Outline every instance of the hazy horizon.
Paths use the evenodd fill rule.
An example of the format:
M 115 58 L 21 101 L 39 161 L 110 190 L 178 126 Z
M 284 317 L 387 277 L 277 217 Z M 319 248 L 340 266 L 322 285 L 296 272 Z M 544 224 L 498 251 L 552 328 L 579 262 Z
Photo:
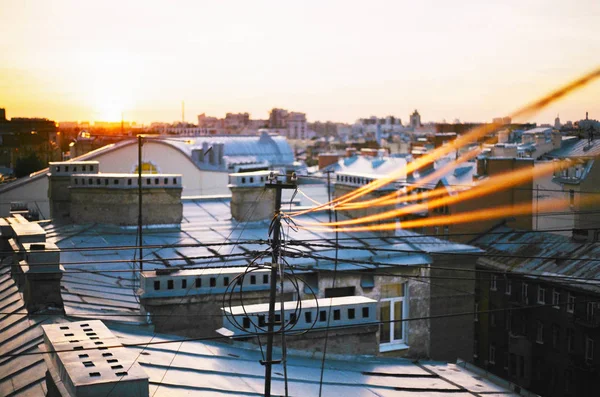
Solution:
M 561 1 L 504 1 L 495 5 L 471 0 L 407 2 L 305 2 L 298 4 L 279 2 L 213 2 L 181 1 L 174 4 L 156 1 L 130 1 L 80 2 L 74 1 L 30 2 L 0 0 L 3 63 L 0 67 L 0 107 L 6 108 L 8 117 L 45 117 L 58 121 L 119 121 L 123 111 L 124 119 L 144 123 L 181 121 L 181 100 L 185 101 L 186 121 L 196 123 L 198 113 L 223 118 L 226 112 L 249 112 L 254 119 L 265 119 L 273 106 L 306 113 L 309 121 L 331 121 L 351 123 L 361 117 L 394 115 L 406 123 L 411 112 L 418 108 L 424 121 L 490 122 L 493 117 L 500 117 L 600 65 L 600 1 L 582 0 L 574 4 Z M 580 120 L 588 110 L 591 118 L 600 119 L 600 82 L 596 82 L 525 121 L 551 124 L 558 113 L 562 122 Z

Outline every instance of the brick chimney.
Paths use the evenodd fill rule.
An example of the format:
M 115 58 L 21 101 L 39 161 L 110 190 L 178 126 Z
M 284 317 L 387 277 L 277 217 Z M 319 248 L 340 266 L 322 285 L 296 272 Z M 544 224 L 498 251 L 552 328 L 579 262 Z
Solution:
M 269 176 L 272 171 L 254 171 L 256 172 L 238 173 L 229 174 L 229 187 L 232 193 L 231 204 L 231 213 L 233 218 L 239 222 L 247 222 L 267 220 L 273 218 L 275 207 L 275 189 L 266 189 L 265 185 L 268 181 Z
M 95 161 L 81 161 L 77 162 L 53 162 L 49 163 L 48 184 L 48 196 L 50 203 L 50 216 L 55 224 L 63 222 L 70 223 L 69 217 L 71 209 L 71 193 L 70 188 L 71 180 L 71 176 L 75 174 L 97 174 L 99 171 L 99 162 Z

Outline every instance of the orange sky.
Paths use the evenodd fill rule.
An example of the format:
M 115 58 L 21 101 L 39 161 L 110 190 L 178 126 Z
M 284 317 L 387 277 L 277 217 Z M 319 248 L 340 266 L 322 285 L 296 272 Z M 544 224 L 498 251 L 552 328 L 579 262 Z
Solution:
M 309 120 L 331 120 L 351 122 L 360 117 L 394 114 L 406 121 L 414 108 L 418 108 L 426 121 L 486 121 L 505 114 L 560 85 L 600 66 L 600 2 L 596 0 L 564 1 L 504 1 L 495 3 L 475 0 L 435 1 L 309 1 L 299 2 L 231 1 L 40 1 L 0 0 L 0 107 L 7 108 L 8 117 L 46 117 L 58 120 L 117 120 L 123 110 L 125 118 L 142 122 L 179 120 L 181 100 L 186 102 L 186 120 L 194 122 L 199 112 L 222 117 L 227 111 L 251 113 L 254 118 L 266 118 L 269 109 L 276 106 L 306 112 Z M 551 122 L 558 112 L 563 121 L 583 118 L 587 109 L 592 117 L 600 120 L 600 83 L 595 83 L 541 112 L 533 121 Z

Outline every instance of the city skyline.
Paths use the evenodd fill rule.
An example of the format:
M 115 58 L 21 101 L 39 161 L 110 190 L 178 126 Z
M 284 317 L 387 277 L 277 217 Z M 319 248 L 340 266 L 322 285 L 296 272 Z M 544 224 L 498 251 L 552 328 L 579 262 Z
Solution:
M 186 103 L 186 121 L 195 123 L 199 113 L 220 117 L 227 112 L 249 112 L 253 118 L 267 118 L 269 108 L 280 107 L 307 113 L 309 121 L 334 121 L 351 123 L 360 117 L 396 115 L 406 122 L 413 109 L 420 109 L 424 121 L 454 120 L 484 122 L 504 115 L 596 67 L 599 60 L 589 56 L 600 51 L 600 28 L 593 22 L 600 14 L 600 3 L 585 0 L 572 5 L 564 2 L 505 2 L 495 5 L 461 1 L 450 7 L 440 1 L 412 4 L 378 2 L 371 4 L 332 2 L 324 4 L 236 3 L 234 7 L 222 4 L 183 2 L 173 5 L 142 2 L 82 4 L 70 1 L 29 4 L 4 0 L 0 23 L 8 40 L 0 42 L 0 50 L 5 55 L 0 75 L 0 103 L 11 117 L 46 117 L 59 121 L 120 121 L 122 112 L 125 119 L 144 123 L 181 120 L 181 100 Z M 600 112 L 598 81 L 525 121 L 551 124 L 558 113 L 562 121 L 583 119 L 587 110 L 594 119 Z

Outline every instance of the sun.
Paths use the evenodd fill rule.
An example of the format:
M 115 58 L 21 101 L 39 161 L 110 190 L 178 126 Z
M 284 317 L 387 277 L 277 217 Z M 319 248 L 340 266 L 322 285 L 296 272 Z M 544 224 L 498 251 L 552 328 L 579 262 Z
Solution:
M 133 88 L 123 73 L 112 73 L 108 72 L 96 74 L 94 83 L 90 92 L 90 100 L 93 111 L 93 116 L 95 121 L 104 121 L 111 122 L 120 121 L 122 116 L 127 117 L 127 113 L 132 111 L 132 96 Z

